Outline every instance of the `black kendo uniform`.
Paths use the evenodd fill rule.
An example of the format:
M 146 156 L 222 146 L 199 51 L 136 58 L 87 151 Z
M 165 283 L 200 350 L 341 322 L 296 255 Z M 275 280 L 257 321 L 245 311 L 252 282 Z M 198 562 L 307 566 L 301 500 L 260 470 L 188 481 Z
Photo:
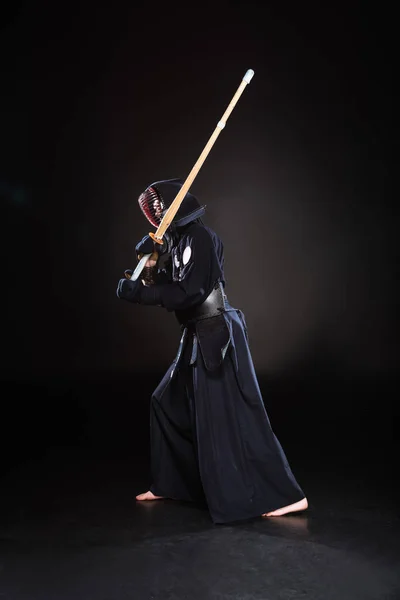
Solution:
M 187 194 L 175 218 L 165 244 L 169 248 L 163 270 L 157 269 L 162 278 L 148 286 L 126 279 L 120 280 L 117 291 L 119 297 L 136 303 L 158 305 L 175 313 L 182 330 L 182 337 L 176 357 L 152 396 L 150 421 L 152 480 L 151 491 L 156 495 L 187 501 L 206 501 L 213 523 L 224 523 L 253 518 L 304 499 L 305 495 L 295 478 L 282 448 L 272 429 L 263 401 L 250 353 L 245 319 L 242 311 L 229 305 L 225 291 L 223 244 L 215 232 L 203 224 L 200 218 L 204 210 L 193 195 Z M 138 200 L 147 218 L 155 225 L 159 222 L 151 208 L 156 193 L 164 211 L 176 196 L 182 184 L 180 179 L 152 183 Z M 137 247 L 137 251 L 149 250 L 151 239 L 147 237 Z

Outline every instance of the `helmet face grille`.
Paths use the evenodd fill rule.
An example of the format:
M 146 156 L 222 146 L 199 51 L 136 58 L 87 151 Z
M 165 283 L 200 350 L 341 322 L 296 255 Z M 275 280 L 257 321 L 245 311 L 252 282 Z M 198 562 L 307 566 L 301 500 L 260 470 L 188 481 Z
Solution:
M 161 222 L 164 210 L 164 204 L 160 195 L 157 190 L 153 187 L 149 187 L 139 196 L 138 201 L 140 207 L 143 213 L 147 219 L 154 227 L 158 228 Z

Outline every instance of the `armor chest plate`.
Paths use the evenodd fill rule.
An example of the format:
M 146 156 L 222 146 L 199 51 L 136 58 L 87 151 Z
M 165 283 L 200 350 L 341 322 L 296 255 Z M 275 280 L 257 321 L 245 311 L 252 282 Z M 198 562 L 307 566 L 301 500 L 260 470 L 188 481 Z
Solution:
M 192 249 L 190 244 L 188 240 L 180 243 L 175 247 L 173 249 L 171 254 L 172 260 L 172 278 L 174 282 L 178 282 L 183 281 L 193 267 L 193 262 Z

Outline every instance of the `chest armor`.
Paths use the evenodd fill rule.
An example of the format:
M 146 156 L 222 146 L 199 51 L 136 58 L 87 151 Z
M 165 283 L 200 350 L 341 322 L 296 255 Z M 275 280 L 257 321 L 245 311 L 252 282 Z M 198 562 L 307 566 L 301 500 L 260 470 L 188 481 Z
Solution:
M 172 278 L 173 282 L 180 282 L 184 280 L 193 267 L 194 263 L 193 262 L 191 249 L 190 245 L 187 241 L 186 243 L 180 243 L 172 249 L 171 255 L 172 261 Z

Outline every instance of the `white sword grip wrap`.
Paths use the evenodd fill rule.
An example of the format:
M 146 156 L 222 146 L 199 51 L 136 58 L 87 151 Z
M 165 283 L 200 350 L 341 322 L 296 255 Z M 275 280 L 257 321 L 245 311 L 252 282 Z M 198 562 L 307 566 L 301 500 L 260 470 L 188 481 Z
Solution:
M 249 84 L 251 80 L 254 75 L 254 71 L 251 69 L 249 69 L 246 73 L 243 79 L 247 84 Z
M 147 261 L 150 257 L 152 253 L 148 254 L 145 254 L 141 259 L 135 269 L 131 277 L 132 280 L 135 281 L 137 280 L 143 270 L 144 267 Z

